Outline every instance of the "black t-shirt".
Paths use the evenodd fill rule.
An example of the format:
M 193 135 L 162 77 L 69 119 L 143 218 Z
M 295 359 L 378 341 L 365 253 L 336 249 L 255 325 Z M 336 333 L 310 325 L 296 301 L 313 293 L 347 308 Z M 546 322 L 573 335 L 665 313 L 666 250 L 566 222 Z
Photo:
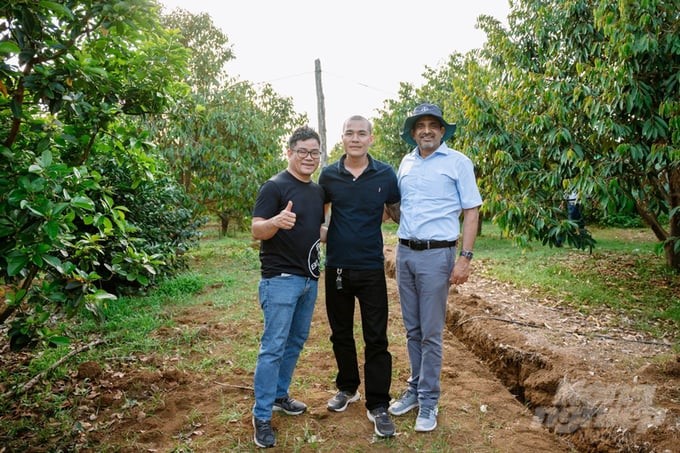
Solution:
M 326 250 L 326 264 L 330 267 L 361 270 L 380 269 L 384 266 L 383 241 L 381 228 L 384 205 L 398 202 L 400 198 L 396 175 L 392 167 L 385 163 L 374 159 L 369 155 L 369 165 L 357 179 L 344 168 L 345 155 L 338 161 L 324 168 L 318 180 L 325 192 L 325 201 L 332 203 Z
M 291 230 L 279 229 L 271 239 L 261 241 L 260 248 L 261 274 L 266 279 L 285 273 L 318 279 L 320 274 L 320 228 L 324 220 L 323 206 L 324 202 L 324 192 L 320 185 L 313 182 L 303 182 L 297 179 L 287 171 L 282 171 L 265 182 L 260 188 L 252 216 L 268 219 L 276 215 L 286 207 L 289 200 L 293 202 L 292 211 L 296 213 L 296 224 Z

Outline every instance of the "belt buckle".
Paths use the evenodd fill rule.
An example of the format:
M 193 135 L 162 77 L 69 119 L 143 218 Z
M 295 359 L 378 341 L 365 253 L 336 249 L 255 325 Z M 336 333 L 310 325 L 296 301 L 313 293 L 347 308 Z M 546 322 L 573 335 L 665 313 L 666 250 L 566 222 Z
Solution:
M 410 247 L 415 250 L 424 250 L 429 249 L 429 241 L 421 240 L 416 240 L 418 239 L 410 241 Z
M 407 246 L 413 250 L 427 250 L 431 248 L 431 242 L 430 240 L 408 239 L 406 240 L 405 241 Z

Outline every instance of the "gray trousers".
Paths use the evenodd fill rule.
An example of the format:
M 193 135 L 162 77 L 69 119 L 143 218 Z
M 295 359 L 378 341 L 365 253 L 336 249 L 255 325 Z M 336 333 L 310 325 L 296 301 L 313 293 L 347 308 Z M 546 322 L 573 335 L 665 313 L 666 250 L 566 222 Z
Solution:
M 417 393 L 420 407 L 433 407 L 437 405 L 440 395 L 440 375 L 442 366 L 443 340 L 443 330 L 445 325 L 448 294 L 450 285 L 449 280 L 455 261 L 455 247 L 417 251 L 400 244 L 397 249 L 396 272 L 402 315 L 407 337 L 407 348 L 409 356 L 411 373 L 408 382 L 410 389 Z

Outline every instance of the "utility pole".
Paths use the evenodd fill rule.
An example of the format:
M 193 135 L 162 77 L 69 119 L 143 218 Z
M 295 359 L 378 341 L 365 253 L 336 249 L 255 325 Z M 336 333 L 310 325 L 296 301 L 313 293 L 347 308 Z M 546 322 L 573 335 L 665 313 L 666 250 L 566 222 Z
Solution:
M 324 94 L 323 94 L 321 74 L 321 68 L 320 59 L 315 59 L 315 76 L 316 84 L 317 102 L 318 124 L 318 130 L 321 140 L 321 166 L 325 168 L 327 161 L 326 134 L 325 111 Z

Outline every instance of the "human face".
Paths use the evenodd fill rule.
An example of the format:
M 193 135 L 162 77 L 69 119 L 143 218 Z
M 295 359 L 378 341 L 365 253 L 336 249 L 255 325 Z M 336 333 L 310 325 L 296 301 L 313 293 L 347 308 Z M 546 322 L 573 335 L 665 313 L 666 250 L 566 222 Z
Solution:
M 343 128 L 342 142 L 344 150 L 348 157 L 353 158 L 362 158 L 367 155 L 368 150 L 374 139 L 370 129 L 370 125 L 367 120 L 349 119 L 344 123 Z
M 288 165 L 288 171 L 301 181 L 311 181 L 311 175 L 315 172 L 319 165 L 320 159 L 320 154 L 317 158 L 308 153 L 305 157 L 301 157 L 298 152 L 306 153 L 304 152 L 320 153 L 320 143 L 314 138 L 296 142 L 295 146 L 291 149 L 287 149 Z
M 439 119 L 433 116 L 426 115 L 418 119 L 415 123 L 411 132 L 413 138 L 417 144 L 421 155 L 425 157 L 431 154 L 440 146 L 445 130 L 444 126 L 440 123 Z

